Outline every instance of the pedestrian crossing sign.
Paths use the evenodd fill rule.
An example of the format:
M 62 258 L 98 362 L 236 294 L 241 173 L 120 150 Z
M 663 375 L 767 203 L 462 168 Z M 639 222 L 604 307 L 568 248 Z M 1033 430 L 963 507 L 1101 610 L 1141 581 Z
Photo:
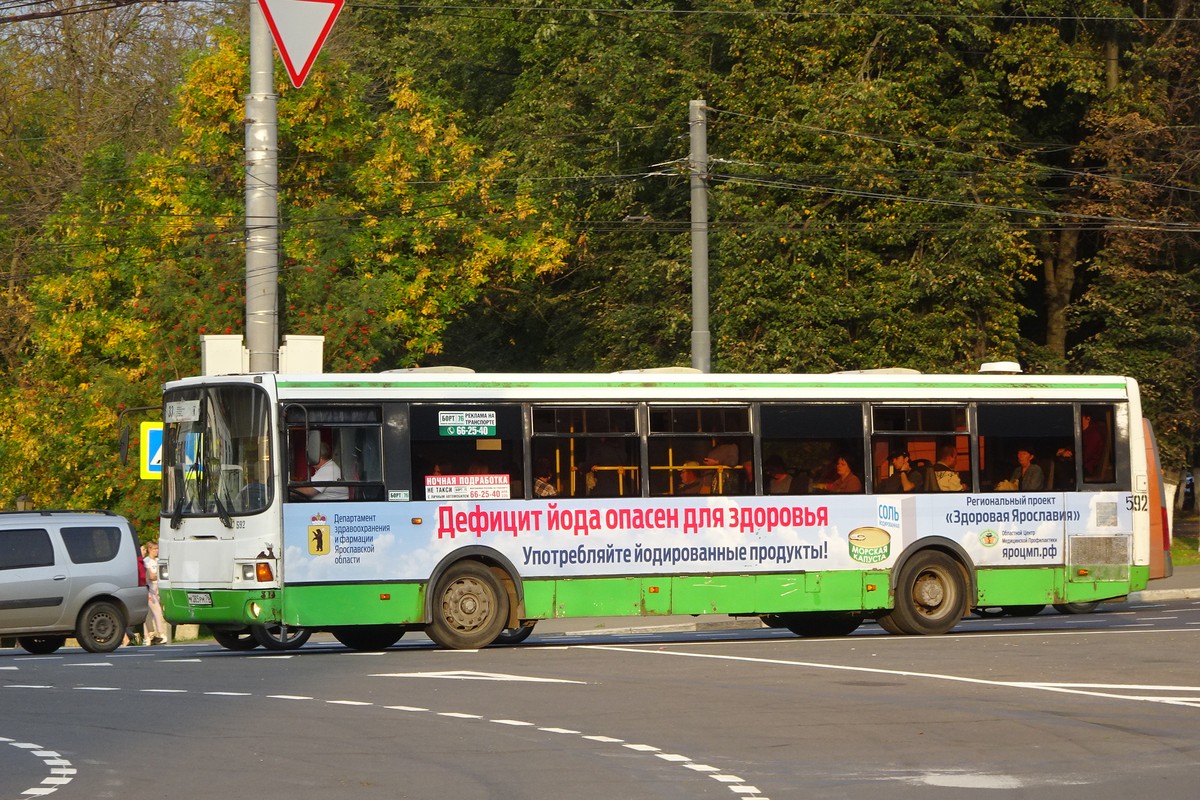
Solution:
M 148 421 L 140 424 L 140 478 L 150 480 L 161 480 L 162 470 L 163 422 Z

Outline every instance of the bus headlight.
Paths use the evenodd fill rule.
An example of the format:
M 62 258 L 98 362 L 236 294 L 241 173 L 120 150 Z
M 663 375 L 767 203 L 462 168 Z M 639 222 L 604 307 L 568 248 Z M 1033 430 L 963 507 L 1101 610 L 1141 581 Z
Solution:
M 169 580 L 169 564 L 167 560 L 160 560 L 158 570 L 159 580 Z
M 256 619 L 260 617 L 262 612 L 262 607 L 256 602 L 251 602 L 249 606 L 249 610 L 251 617 Z
M 255 578 L 255 563 L 243 563 L 241 566 L 241 579 L 247 581 L 253 581 Z

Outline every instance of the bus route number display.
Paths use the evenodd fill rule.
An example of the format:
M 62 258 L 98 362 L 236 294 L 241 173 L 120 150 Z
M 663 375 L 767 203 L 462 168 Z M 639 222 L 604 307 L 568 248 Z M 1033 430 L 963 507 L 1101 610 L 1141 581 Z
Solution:
M 446 437 L 487 437 L 496 435 L 497 423 L 497 416 L 495 411 L 438 411 L 439 435 Z

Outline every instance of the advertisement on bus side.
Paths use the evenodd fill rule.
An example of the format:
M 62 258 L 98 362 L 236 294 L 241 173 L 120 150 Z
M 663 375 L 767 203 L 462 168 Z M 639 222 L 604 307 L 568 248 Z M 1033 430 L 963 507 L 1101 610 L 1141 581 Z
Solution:
M 285 573 L 289 583 L 426 580 L 443 557 L 465 546 L 484 546 L 503 554 L 523 577 L 783 573 L 890 568 L 905 549 L 923 537 L 939 537 L 957 544 L 978 567 L 1063 565 L 1066 536 L 1131 534 L 1132 515 L 1128 492 L 1088 494 L 933 494 L 925 495 L 667 498 L 636 500 L 452 500 L 406 503 L 291 503 L 285 507 L 284 545 Z

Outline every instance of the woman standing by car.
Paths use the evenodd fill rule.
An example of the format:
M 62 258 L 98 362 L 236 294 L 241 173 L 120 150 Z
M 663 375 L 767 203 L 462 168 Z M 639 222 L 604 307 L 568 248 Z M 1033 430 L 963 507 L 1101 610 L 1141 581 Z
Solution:
M 158 580 L 158 543 L 154 541 L 147 544 L 147 554 L 144 561 L 149 589 L 148 602 L 149 612 L 146 619 L 144 641 L 149 645 L 156 645 L 170 642 L 170 632 L 164 617 L 159 595 Z

